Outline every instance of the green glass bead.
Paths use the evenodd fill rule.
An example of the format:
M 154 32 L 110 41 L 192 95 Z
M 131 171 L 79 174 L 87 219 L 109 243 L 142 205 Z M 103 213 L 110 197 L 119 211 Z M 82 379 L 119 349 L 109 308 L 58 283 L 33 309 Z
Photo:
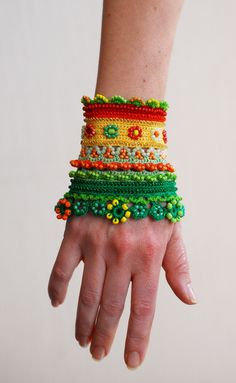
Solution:
M 169 106 L 167 102 L 163 100 L 161 101 L 160 102 L 160 108 L 161 108 L 166 111 L 167 110 Z
M 125 213 L 125 211 L 122 206 L 122 204 L 118 204 L 118 205 L 113 207 L 112 212 L 112 213 L 114 217 L 119 219 L 123 217 Z
M 70 171 L 69 174 L 70 177 L 74 177 L 76 172 L 74 171 Z

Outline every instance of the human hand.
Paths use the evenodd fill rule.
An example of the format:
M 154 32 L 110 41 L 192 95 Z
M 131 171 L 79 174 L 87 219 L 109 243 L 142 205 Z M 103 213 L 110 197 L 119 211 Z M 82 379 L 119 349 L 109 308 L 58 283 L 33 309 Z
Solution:
M 98 360 L 107 355 L 110 350 L 120 318 L 122 314 L 130 281 L 132 281 L 131 302 L 130 314 L 124 352 L 124 359 L 128 368 L 137 368 L 144 359 L 148 344 L 155 311 L 157 291 L 161 266 L 165 270 L 167 281 L 176 295 L 186 304 L 195 304 L 196 300 L 190 284 L 189 267 L 181 231 L 181 223 L 171 223 L 167 220 L 155 221 L 148 217 L 141 220 L 143 221 L 130 220 L 124 224 L 116 225 L 111 225 L 108 220 L 99 219 L 91 214 L 81 217 L 70 217 L 66 223 L 64 235 L 49 281 L 48 290 L 53 306 L 57 306 L 64 301 L 70 279 L 74 270 L 82 259 L 84 266 L 77 311 L 75 335 L 81 346 L 87 346 L 91 341 L 90 350 L 93 357 Z

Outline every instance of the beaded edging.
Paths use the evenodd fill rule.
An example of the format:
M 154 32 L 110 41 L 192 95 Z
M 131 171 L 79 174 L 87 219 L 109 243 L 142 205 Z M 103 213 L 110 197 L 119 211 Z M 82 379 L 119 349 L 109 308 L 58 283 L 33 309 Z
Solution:
M 165 112 L 169 107 L 167 102 L 163 100 L 150 99 L 146 100 L 146 101 L 138 97 L 133 97 L 129 99 L 125 99 L 124 97 L 117 95 L 115 95 L 110 98 L 105 97 L 105 96 L 100 94 L 96 94 L 96 96 L 92 99 L 87 96 L 82 96 L 81 101 L 85 106 L 93 104 L 110 104 L 108 103 L 117 104 L 130 104 L 134 105 L 138 107 L 141 107 L 145 105 L 152 108 L 158 108 L 163 109 Z

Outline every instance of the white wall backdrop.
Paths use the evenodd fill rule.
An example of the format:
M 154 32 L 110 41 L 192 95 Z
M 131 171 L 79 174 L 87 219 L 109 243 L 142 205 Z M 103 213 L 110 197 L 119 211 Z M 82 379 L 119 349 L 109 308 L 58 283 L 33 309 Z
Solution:
M 155 317 L 148 351 L 143 365 L 134 371 L 127 370 L 123 360 L 123 355 L 129 309 L 129 297 L 110 354 L 100 363 L 93 360 L 88 350 L 79 347 L 74 337 L 75 313 L 82 272 L 82 263 L 75 273 L 64 305 L 56 309 L 51 307 L 47 294 L 48 277 L 62 238 L 64 223 L 57 221 L 53 209 L 55 203 L 68 186 L 69 160 L 78 157 L 82 119 L 81 95 L 94 95 L 100 39 L 102 1 L 56 0 L 0 0 L 0 72 L 1 190 L 0 321 L 0 380 L 4 383 L 51 383 L 78 382 L 91 383 L 150 382 L 173 383 L 234 383 L 236 379 L 235 360 L 236 350 L 235 271 L 236 265 L 235 242 L 235 131 L 236 127 L 235 106 L 235 75 L 236 61 L 235 42 L 236 26 L 235 21 L 236 3 L 232 0 L 212 0 L 186 1 L 179 24 L 171 64 L 166 98 L 171 105 L 167 127 L 169 134 L 169 157 L 177 168 L 179 190 L 184 197 L 187 211 L 183 226 L 192 272 L 193 285 L 199 300 L 198 306 L 189 307 L 178 301 L 169 288 L 162 274 Z

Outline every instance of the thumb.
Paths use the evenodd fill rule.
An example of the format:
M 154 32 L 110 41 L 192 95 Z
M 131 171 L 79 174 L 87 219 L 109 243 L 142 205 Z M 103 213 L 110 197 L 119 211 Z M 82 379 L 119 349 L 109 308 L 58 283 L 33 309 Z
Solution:
M 189 265 L 187 257 L 185 245 L 182 238 L 181 228 L 181 224 L 179 222 L 174 224 L 174 228 L 170 239 L 167 245 L 166 252 L 163 261 L 162 266 L 165 271 L 167 281 L 173 291 L 180 300 L 187 304 L 193 304 L 197 303 L 195 295 L 191 285 L 191 280 L 190 276 Z

